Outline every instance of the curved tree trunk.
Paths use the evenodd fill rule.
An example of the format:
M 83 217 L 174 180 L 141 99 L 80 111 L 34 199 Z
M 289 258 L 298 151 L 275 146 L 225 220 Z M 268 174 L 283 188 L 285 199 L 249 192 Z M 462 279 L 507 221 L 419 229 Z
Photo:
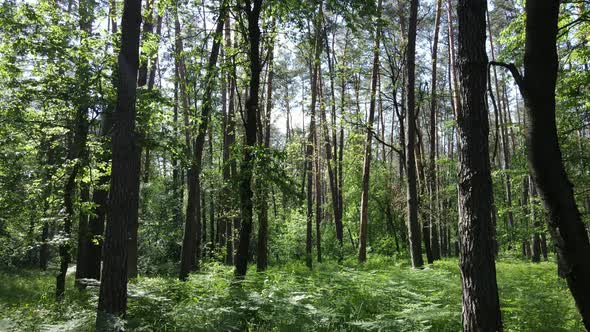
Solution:
M 556 44 L 557 40 L 559 9 L 560 0 L 538 1 L 528 0 L 525 7 L 526 17 L 526 35 L 524 65 L 525 72 L 523 78 L 514 65 L 501 64 L 509 69 L 515 78 L 524 100 L 527 117 L 530 121 L 528 128 L 528 158 L 534 181 L 545 206 L 549 213 L 549 229 L 557 250 L 559 274 L 566 279 L 586 328 L 590 330 L 590 260 L 590 243 L 575 200 L 572 185 L 565 170 L 557 133 L 555 114 L 555 94 L 557 75 L 559 64 Z

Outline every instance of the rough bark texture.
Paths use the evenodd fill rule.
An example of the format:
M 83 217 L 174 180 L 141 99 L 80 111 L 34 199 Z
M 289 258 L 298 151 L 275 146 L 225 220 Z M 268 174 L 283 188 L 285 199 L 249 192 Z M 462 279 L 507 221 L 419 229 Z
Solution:
M 415 159 L 416 125 L 415 117 L 416 115 L 415 90 L 415 62 L 416 40 L 417 22 L 418 0 L 412 0 L 410 7 L 407 54 L 406 64 L 407 68 L 407 85 L 406 89 L 407 115 L 406 163 L 407 177 L 407 218 L 410 253 L 413 267 L 416 268 L 423 266 L 420 225 L 418 219 L 418 206 L 417 183 L 416 164 Z
M 491 205 L 492 189 L 488 142 L 489 128 L 485 96 L 487 59 L 485 47 L 486 30 L 485 17 L 487 5 L 485 0 L 459 0 L 457 9 L 459 35 L 458 70 L 461 83 L 461 96 L 463 103 L 463 109 L 458 115 L 458 123 L 460 138 L 459 202 L 460 206 L 459 236 L 460 240 L 460 263 L 462 286 L 462 318 L 464 331 L 501 331 L 502 327 L 497 286 L 492 235 Z
M 259 25 L 259 21 L 263 0 L 245 0 L 245 8 L 247 20 L 247 39 L 250 45 L 248 52 L 250 75 L 249 92 L 245 107 L 246 108 L 245 127 L 245 142 L 241 164 L 240 182 L 239 187 L 242 218 L 238 245 L 235 260 L 235 275 L 239 278 L 244 277 L 247 271 L 248 255 L 253 219 L 253 194 L 251 182 L 252 181 L 253 169 L 254 148 L 256 144 L 257 136 L 257 116 L 259 109 L 260 72 L 262 71 L 262 66 L 260 56 L 260 40 L 261 34 Z
M 124 4 L 121 31 L 122 40 L 118 63 L 117 105 L 113 117 L 111 183 L 104 248 L 104 266 L 102 274 L 97 316 L 97 330 L 105 330 L 114 317 L 125 316 L 127 304 L 127 227 L 137 215 L 139 194 L 140 150 L 135 129 L 136 108 L 135 110 L 137 73 L 139 64 L 139 42 L 141 19 L 141 0 L 125 0 Z

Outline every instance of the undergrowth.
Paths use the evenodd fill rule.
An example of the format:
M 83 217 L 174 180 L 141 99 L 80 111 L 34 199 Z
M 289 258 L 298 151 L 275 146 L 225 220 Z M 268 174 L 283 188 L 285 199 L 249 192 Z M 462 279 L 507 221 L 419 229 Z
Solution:
M 173 278 L 153 277 L 141 277 L 130 284 L 127 329 L 133 331 L 437 331 L 461 331 L 461 292 L 459 271 L 456 260 L 442 260 L 422 270 L 415 270 L 390 258 L 373 256 L 365 265 L 359 266 L 352 260 L 339 264 L 330 262 L 316 265 L 313 271 L 309 271 L 304 264 L 297 262 L 271 268 L 265 273 L 250 272 L 244 281 L 235 282 L 231 268 L 215 263 L 204 264 L 201 272 L 190 276 L 189 282 L 180 282 Z M 557 277 L 555 263 L 532 264 L 513 260 L 497 262 L 498 278 L 504 327 L 508 331 L 584 331 L 564 281 Z M 80 292 L 74 288 L 71 279 L 68 285 L 67 296 L 61 304 L 54 302 L 54 275 L 35 271 L 0 273 L 0 330 L 92 331 L 97 299 L 95 288 Z

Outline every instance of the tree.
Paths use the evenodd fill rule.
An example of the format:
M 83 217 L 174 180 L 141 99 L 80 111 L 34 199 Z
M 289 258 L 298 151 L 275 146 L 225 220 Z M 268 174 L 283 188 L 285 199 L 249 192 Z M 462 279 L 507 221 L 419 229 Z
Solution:
M 313 191 L 314 175 L 314 154 L 317 153 L 316 148 L 317 144 L 316 133 L 316 107 L 318 91 L 318 87 L 322 40 L 321 25 L 323 13 L 323 5 L 321 0 L 318 3 L 319 12 L 316 16 L 315 29 L 315 36 L 313 39 L 313 57 L 310 66 L 311 82 L 310 86 L 311 92 L 310 119 L 309 130 L 306 144 L 305 161 L 305 171 L 307 175 L 307 213 L 306 236 L 306 266 L 311 269 L 313 266 L 312 252 L 313 242 L 313 219 L 314 213 L 313 209 L 314 199 Z M 316 164 L 315 172 L 319 172 Z M 316 204 L 320 204 L 316 197 Z M 319 186 L 316 179 L 316 187 Z
M 239 278 L 244 277 L 247 271 L 248 255 L 253 219 L 253 192 L 251 183 L 253 174 L 254 155 L 257 138 L 257 122 L 259 106 L 260 74 L 262 70 L 262 65 L 260 57 L 260 39 L 261 35 L 259 23 L 259 20 L 262 9 L 263 0 L 245 0 L 244 10 L 247 18 L 247 35 L 249 43 L 248 57 L 250 62 L 249 66 L 250 74 L 249 92 L 245 107 L 245 142 L 241 164 L 239 185 L 240 199 L 242 218 L 238 245 L 235 260 L 235 275 Z
M 410 6 L 410 10 L 408 34 L 408 43 L 406 51 L 407 85 L 406 89 L 407 117 L 406 154 L 407 186 L 407 221 L 410 252 L 413 268 L 420 268 L 423 264 L 420 228 L 418 218 L 418 206 L 417 181 L 415 151 L 416 133 L 416 123 L 415 119 L 416 115 L 415 86 L 415 61 L 416 41 L 418 0 L 412 0 Z
M 259 224 L 257 248 L 257 272 L 265 271 L 268 265 L 268 188 L 260 178 L 259 183 L 259 194 L 261 198 L 259 217 Z M 268 46 L 268 51 L 267 66 L 268 70 L 266 104 L 266 109 L 262 121 L 263 132 L 261 144 L 268 153 L 270 148 L 271 126 L 271 114 L 273 106 L 272 100 L 273 96 L 274 61 L 274 49 L 275 37 L 272 36 Z M 273 35 L 277 24 L 273 21 L 271 30 Z
M 135 105 L 137 88 L 137 78 L 139 63 L 139 46 L 141 18 L 141 0 L 125 0 L 124 4 L 121 28 L 121 46 L 118 59 L 118 77 L 116 109 L 113 115 L 111 181 L 109 197 L 107 220 L 104 247 L 104 264 L 102 273 L 98 305 L 96 325 L 97 330 L 112 329 L 113 319 L 125 315 L 127 306 L 127 226 L 137 218 L 139 193 L 140 150 L 135 129 L 136 111 Z
M 364 160 L 362 184 L 360 221 L 359 242 L 359 248 L 358 259 L 360 263 L 366 262 L 367 227 L 368 221 L 368 210 L 369 188 L 370 172 L 372 152 L 373 125 L 376 105 L 377 85 L 379 74 L 380 61 L 379 63 L 380 46 L 381 24 L 379 21 L 381 18 L 382 0 L 378 0 L 377 9 L 377 24 L 375 34 L 375 43 L 373 53 L 373 63 L 371 89 L 369 112 L 366 134 Z
M 226 2 L 222 1 L 215 33 L 213 36 L 213 42 L 206 70 L 201 114 L 196 136 L 192 144 L 192 159 L 188 173 L 188 201 L 180 267 L 180 280 L 186 280 L 190 272 L 195 271 L 198 267 L 197 261 L 199 260 L 198 249 L 199 244 L 198 239 L 201 234 L 199 234 L 201 210 L 206 207 L 202 203 L 200 174 L 201 176 L 203 151 L 209 122 L 210 114 L 213 108 L 213 100 L 212 95 L 216 77 L 217 67 L 217 61 L 219 53 L 226 14 L 227 6 Z
M 557 251 L 559 271 L 560 276 L 566 279 L 586 328 L 590 329 L 590 264 L 587 258 L 590 254 L 590 245 L 587 232 L 583 223 L 576 203 L 572 185 L 568 178 L 563 162 L 562 154 L 558 138 L 555 114 L 556 101 L 555 93 L 559 63 L 557 51 L 559 8 L 560 1 L 554 0 L 541 2 L 528 0 L 525 5 L 526 23 L 526 36 L 524 54 L 524 76 L 520 73 L 514 64 L 492 63 L 508 68 L 513 75 L 524 101 L 527 118 L 531 120 L 528 125 L 527 138 L 528 160 L 534 182 L 546 208 L 549 213 L 549 230 Z
M 460 219 L 459 223 L 460 263 L 462 286 L 462 310 L 463 330 L 468 331 L 502 331 L 502 325 L 497 288 L 491 215 L 492 186 L 490 168 L 488 140 L 489 128 L 486 103 L 486 65 L 488 61 L 485 48 L 486 24 L 485 14 L 487 9 L 486 0 L 459 0 L 457 8 L 458 20 L 458 54 L 459 60 L 458 69 L 461 88 L 462 109 L 457 118 L 459 132 L 461 140 L 460 147 L 459 191 Z
M 437 134 L 437 79 L 438 47 L 440 24 L 442 9 L 442 0 L 437 0 L 436 8 L 434 33 L 432 45 L 432 66 L 430 106 L 430 142 L 429 146 L 430 150 L 429 161 L 429 185 L 430 207 L 430 217 L 429 219 L 430 237 L 433 259 L 440 259 L 440 250 L 439 231 L 440 227 L 437 208 L 438 204 L 437 199 L 436 152 Z

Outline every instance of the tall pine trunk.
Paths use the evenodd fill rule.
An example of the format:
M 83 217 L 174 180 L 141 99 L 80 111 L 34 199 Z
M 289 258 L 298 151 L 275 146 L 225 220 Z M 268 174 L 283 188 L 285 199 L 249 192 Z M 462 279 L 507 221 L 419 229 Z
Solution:
M 459 0 L 457 9 L 458 17 L 458 27 L 459 61 L 458 70 L 461 83 L 462 110 L 458 115 L 458 125 L 461 142 L 460 147 L 459 191 L 460 217 L 459 225 L 460 251 L 460 263 L 462 286 L 462 312 L 463 330 L 468 331 L 502 331 L 502 326 L 495 268 L 492 223 L 491 217 L 492 189 L 488 141 L 489 128 L 486 101 L 486 67 L 488 61 L 485 48 L 487 4 L 485 0 Z
M 412 262 L 412 267 L 417 268 L 423 266 L 420 225 L 418 219 L 418 206 L 417 181 L 415 151 L 416 145 L 416 119 L 415 76 L 415 63 L 417 20 L 418 0 L 411 0 L 408 34 L 408 45 L 406 50 L 407 82 L 406 90 L 407 116 L 406 154 L 407 186 L 407 219 L 408 231 L 410 254 Z
M 371 90 L 369 112 L 366 134 L 364 159 L 362 185 L 361 199 L 360 216 L 359 246 L 358 259 L 360 263 L 366 262 L 367 233 L 368 223 L 368 208 L 369 190 L 370 172 L 372 153 L 373 124 L 375 115 L 376 103 L 377 85 L 379 73 L 379 63 L 380 43 L 381 25 L 380 20 L 382 1 L 378 0 L 377 11 L 377 25 L 375 33 L 372 75 Z
M 135 107 L 137 74 L 139 65 L 139 43 L 141 19 L 141 0 L 125 0 L 121 28 L 121 45 L 118 61 L 118 79 L 116 108 L 113 115 L 111 180 L 104 248 L 104 260 L 98 304 L 96 326 L 98 330 L 112 329 L 113 318 L 125 316 L 127 305 L 127 226 L 137 218 L 139 193 L 140 150 L 135 129 L 136 111 Z

